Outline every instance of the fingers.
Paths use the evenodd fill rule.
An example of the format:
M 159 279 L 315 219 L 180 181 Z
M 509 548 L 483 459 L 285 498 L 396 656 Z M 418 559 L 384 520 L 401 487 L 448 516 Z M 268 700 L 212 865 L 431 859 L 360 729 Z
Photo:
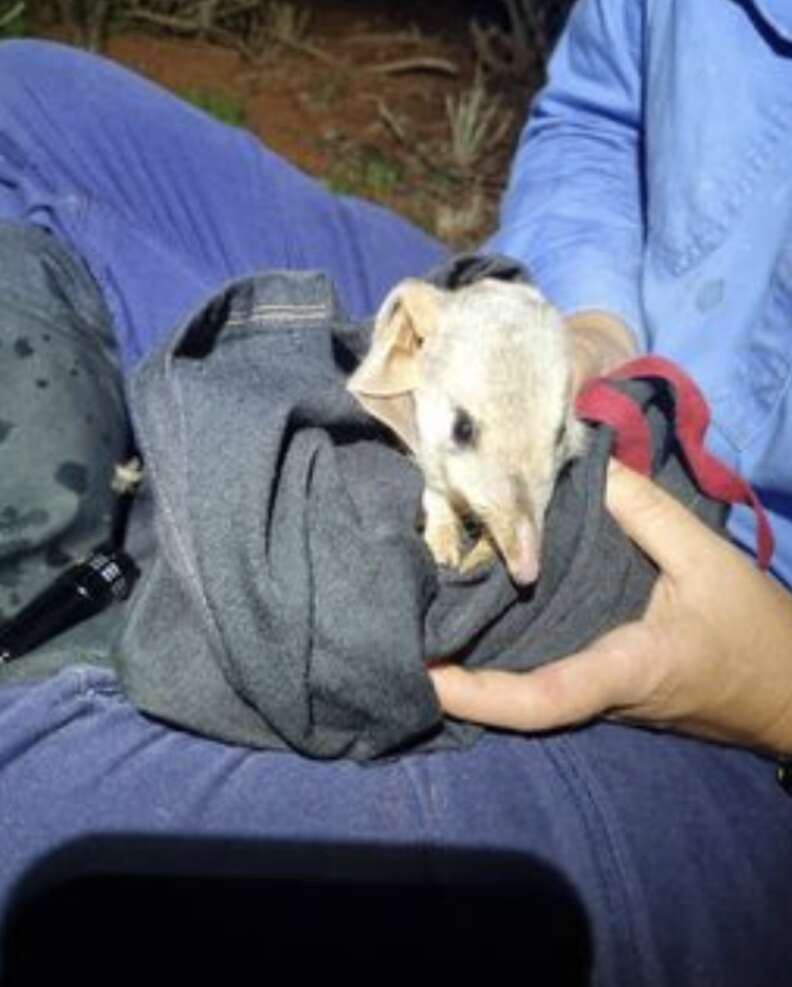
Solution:
M 515 730 L 542 731 L 584 722 L 603 713 L 630 703 L 634 690 L 642 691 L 644 686 L 631 659 L 632 647 L 612 649 L 606 637 L 596 645 L 575 655 L 559 660 L 525 673 L 516 673 L 497 670 L 468 670 L 456 665 L 437 666 L 429 671 L 440 702 L 446 713 L 460 719 Z
M 606 373 L 635 356 L 637 349 L 632 333 L 621 320 L 603 311 L 587 310 L 568 316 L 565 321 L 572 340 L 575 357 L 574 365 L 573 393 L 577 393 L 588 379 L 599 376 Z
M 703 563 L 702 554 L 711 552 L 720 542 L 716 535 L 677 500 L 652 481 L 615 461 L 610 462 L 606 494 L 607 507 L 625 533 L 654 560 L 660 569 L 673 578 L 677 578 L 690 568 L 693 559 L 698 566 Z
M 441 706 L 449 715 L 466 720 L 516 730 L 539 731 L 564 727 L 607 714 L 661 721 L 674 712 L 663 697 L 672 696 L 673 664 L 670 660 L 677 652 L 675 643 L 668 638 L 675 614 L 667 611 L 677 597 L 669 591 L 670 583 L 661 577 L 649 606 L 655 618 L 637 621 L 614 629 L 577 654 L 550 663 L 526 673 L 514 673 L 497 670 L 468 670 L 456 665 L 436 666 L 430 672 Z M 679 502 L 654 483 L 616 463 L 608 473 L 607 506 L 626 533 L 655 560 L 667 578 L 685 585 L 683 577 L 703 566 L 706 571 L 723 569 L 725 558 L 712 552 L 726 545 Z

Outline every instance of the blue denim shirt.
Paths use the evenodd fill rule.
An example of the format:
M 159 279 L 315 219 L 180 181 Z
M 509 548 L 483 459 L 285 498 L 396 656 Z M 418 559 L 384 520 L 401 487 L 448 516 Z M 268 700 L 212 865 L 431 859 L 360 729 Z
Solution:
M 551 60 L 547 84 L 538 96 L 518 147 L 499 229 L 488 246 L 524 260 L 543 289 L 566 313 L 593 307 L 616 313 L 631 327 L 642 347 L 675 359 L 693 375 L 708 397 L 714 417 L 708 445 L 750 479 L 769 511 L 776 538 L 775 573 L 792 585 L 792 398 L 788 395 L 792 353 L 792 2 L 783 0 L 579 0 Z M 754 546 L 753 521 L 747 509 L 734 510 L 729 527 L 736 540 L 747 547 Z

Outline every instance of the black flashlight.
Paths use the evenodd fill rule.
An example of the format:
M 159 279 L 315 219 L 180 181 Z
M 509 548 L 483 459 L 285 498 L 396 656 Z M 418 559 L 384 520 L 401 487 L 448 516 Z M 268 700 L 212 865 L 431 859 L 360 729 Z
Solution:
M 94 549 L 88 557 L 64 570 L 51 585 L 36 597 L 5 624 L 0 625 L 0 664 L 19 658 L 45 642 L 100 612 L 113 603 L 126 600 L 141 572 L 132 559 L 124 550 L 105 544 Z

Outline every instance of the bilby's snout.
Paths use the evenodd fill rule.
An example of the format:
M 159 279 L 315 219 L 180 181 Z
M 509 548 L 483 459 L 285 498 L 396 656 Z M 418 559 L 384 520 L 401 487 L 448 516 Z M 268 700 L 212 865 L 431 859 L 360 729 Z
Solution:
M 540 541 L 531 522 L 527 520 L 521 520 L 516 526 L 516 544 L 517 550 L 514 557 L 506 559 L 509 571 L 515 583 L 521 586 L 527 586 L 533 584 L 538 578 L 540 566 Z
M 500 505 L 492 510 L 486 512 L 486 526 L 513 580 L 519 586 L 526 587 L 536 583 L 540 570 L 542 519 L 535 519 L 534 512 L 523 497 L 516 502 L 509 505 Z

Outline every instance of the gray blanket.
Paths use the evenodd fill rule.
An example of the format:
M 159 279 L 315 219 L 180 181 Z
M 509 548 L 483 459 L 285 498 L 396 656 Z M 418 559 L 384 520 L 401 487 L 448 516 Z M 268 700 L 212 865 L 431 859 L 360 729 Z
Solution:
M 525 669 L 573 651 L 606 630 L 641 613 L 656 574 L 653 567 L 623 535 L 603 508 L 604 475 L 612 438 L 607 428 L 595 429 L 588 453 L 563 474 L 548 514 L 541 579 L 533 590 L 518 592 L 500 562 L 481 574 L 438 572 L 416 529 L 422 483 L 416 468 L 344 390 L 345 380 L 368 345 L 368 326 L 351 325 L 322 274 L 272 273 L 233 284 L 189 320 L 130 379 L 129 399 L 135 431 L 145 463 L 145 480 L 132 516 L 130 539 L 142 555 L 143 576 L 129 603 L 115 653 L 125 690 L 143 711 L 202 734 L 251 747 L 295 749 L 312 756 L 367 759 L 409 748 L 433 748 L 469 742 L 476 730 L 443 720 L 425 671 L 426 658 L 453 657 L 470 665 Z M 716 525 L 722 509 L 698 495 L 679 459 L 673 436 L 673 407 L 651 380 L 622 384 L 644 408 L 655 439 L 657 478 Z

